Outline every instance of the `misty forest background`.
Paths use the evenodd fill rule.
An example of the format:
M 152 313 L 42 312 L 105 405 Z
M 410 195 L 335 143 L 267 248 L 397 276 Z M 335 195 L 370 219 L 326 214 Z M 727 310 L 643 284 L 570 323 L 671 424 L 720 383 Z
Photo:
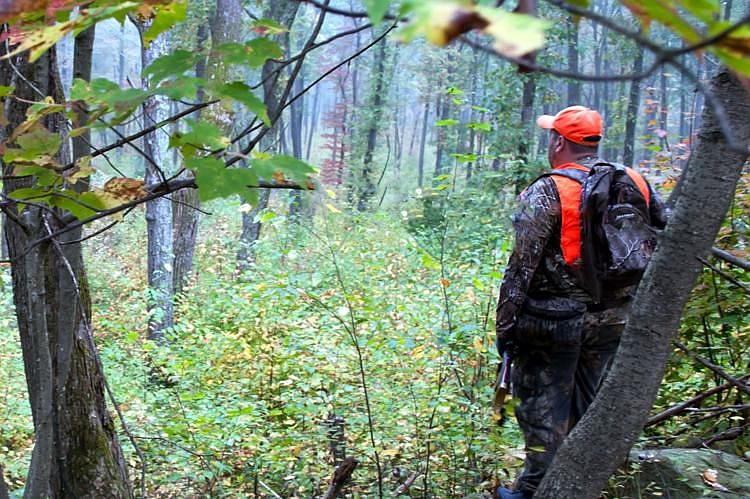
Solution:
M 187 18 L 163 36 L 163 50 L 192 52 L 227 41 L 249 41 L 270 28 L 253 28 L 253 21 L 270 17 L 289 30 L 269 33 L 284 51 L 278 61 L 308 50 L 297 74 L 292 64 L 279 68 L 275 87 L 263 84 L 275 62 L 233 76 L 257 87 L 269 109 L 287 81 L 302 96 L 284 109 L 275 127 L 260 142 L 254 153 L 281 153 L 317 166 L 315 190 L 261 189 L 255 206 L 237 196 L 200 203 L 192 193 L 172 193 L 157 214 L 137 207 L 104 232 L 113 219 L 99 220 L 85 227 L 83 248 L 92 305 L 92 326 L 105 374 L 121 415 L 112 412 L 135 490 L 145 489 L 150 497 L 312 497 L 325 491 L 335 468 L 348 455 L 360 461 L 348 492 L 365 498 L 377 495 L 379 475 L 384 489 L 392 492 L 408 480 L 411 496 L 455 497 L 492 488 L 514 476 L 523 459 L 523 441 L 511 416 L 500 428 L 490 412 L 497 356 L 494 346 L 494 305 L 513 238 L 509 220 L 519 191 L 546 167 L 546 134 L 533 126 L 536 116 L 578 103 L 600 110 L 605 121 L 602 157 L 637 167 L 668 199 L 700 128 L 704 96 L 686 76 L 665 65 L 641 80 L 587 82 L 536 72 L 519 72 L 517 66 L 460 40 L 440 49 L 419 38 L 402 44 L 393 20 L 372 26 L 366 17 L 327 13 L 313 48 L 308 40 L 322 11 L 310 2 L 189 1 Z M 714 447 L 750 459 L 747 396 L 695 357 L 739 379 L 748 372 L 750 321 L 747 270 L 714 256 L 708 261 L 684 313 L 679 338 L 686 350 L 675 347 L 653 413 L 640 438 L 640 446 Z M 23 489 L 35 435 L 14 310 L 10 268 L 0 271 L 0 460 L 10 491 Z M 605 76 L 641 72 L 654 63 L 653 55 L 632 41 L 585 19 L 575 24 L 566 12 L 541 4 L 539 13 L 553 23 L 536 63 L 556 69 Z M 134 22 L 109 20 L 96 25 L 91 79 L 105 78 L 125 88 L 142 86 L 141 38 Z M 750 179 L 746 168 L 715 245 L 746 265 Z M 92 185 L 101 186 L 113 176 L 143 178 L 149 163 L 135 148 L 125 146 L 93 159 Z M 115 127 L 92 130 L 90 141 L 95 149 L 141 129 L 140 112 Z M 202 111 L 229 137 L 246 126 L 252 117 L 208 108 Z M 73 78 L 73 38 L 57 43 L 57 62 L 64 91 L 70 95 Z M 681 61 L 705 83 L 718 70 L 719 60 L 706 53 L 681 55 Z M 590 9 L 636 30 L 638 21 L 616 1 L 596 0 Z M 706 410 L 680 410 L 660 418 L 661 411 L 722 385 L 700 403 Z M 171 175 L 184 166 L 178 147 L 159 156 L 162 170 Z M 154 216 L 170 221 L 167 238 L 153 242 L 146 236 Z M 648 38 L 677 47 L 682 43 L 673 32 L 653 24 Z M 731 21 L 747 13 L 747 1 L 724 1 L 722 16 Z M 195 247 L 185 240 L 184 210 L 198 217 Z M 189 102 L 163 101 L 159 116 L 171 116 L 189 107 Z M 228 70 L 201 59 L 196 70 L 220 79 Z M 335 0 L 329 7 L 355 13 L 364 9 L 360 2 Z M 155 264 L 149 277 L 149 251 L 167 255 Z M 170 133 L 191 131 L 189 123 L 169 124 Z

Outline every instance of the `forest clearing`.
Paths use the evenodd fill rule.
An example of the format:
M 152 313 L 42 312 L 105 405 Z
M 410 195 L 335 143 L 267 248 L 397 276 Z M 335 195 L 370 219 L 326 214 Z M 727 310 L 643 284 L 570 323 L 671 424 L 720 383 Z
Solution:
M 405 1 L 375 0 L 26 0 L 0 2 L 0 163 L 3 167 L 0 335 L 0 498 L 211 497 L 284 498 L 461 498 L 528 497 L 543 498 L 750 497 L 750 220 L 750 4 L 748 0 Z M 628 173 L 650 211 L 663 198 L 668 225 L 652 227 L 658 245 L 625 301 L 629 314 L 594 400 L 563 432 L 567 436 L 530 491 L 516 488 L 521 470 L 537 452 L 523 423 L 526 400 L 497 390 L 503 366 L 520 371 L 518 344 L 500 337 L 503 296 L 522 251 L 536 251 L 519 222 L 530 190 L 570 139 L 559 123 L 570 106 L 584 106 L 600 120 L 583 142 L 605 161 L 632 167 L 646 183 Z M 552 248 L 566 257 L 566 208 L 561 191 Z M 586 318 L 613 307 L 598 297 L 583 306 Z M 586 218 L 587 183 L 581 182 L 574 212 Z M 585 219 L 573 231 L 586 259 Z

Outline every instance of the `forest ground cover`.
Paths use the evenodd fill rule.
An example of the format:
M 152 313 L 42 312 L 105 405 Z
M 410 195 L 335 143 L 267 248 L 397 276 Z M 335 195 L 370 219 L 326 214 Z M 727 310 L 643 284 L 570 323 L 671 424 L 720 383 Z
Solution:
M 177 300 L 177 318 L 165 345 L 144 340 L 147 317 L 143 218 L 130 217 L 86 246 L 96 335 L 107 377 L 132 435 L 128 436 L 117 421 L 133 481 L 153 497 L 199 496 L 222 497 L 311 497 L 324 491 L 337 461 L 346 453 L 360 461 L 350 492 L 359 497 L 376 496 L 379 465 L 386 496 L 429 461 L 428 472 L 412 484 L 412 493 L 454 498 L 488 489 L 514 476 L 523 456 L 522 441 L 512 418 L 498 431 L 490 406 L 496 360 L 492 322 L 495 297 L 510 244 L 507 227 L 509 209 L 486 187 L 503 180 L 489 174 L 473 196 L 451 197 L 449 176 L 445 188 L 427 192 L 398 213 L 385 209 L 370 215 L 341 212 L 331 194 L 319 193 L 314 224 L 300 225 L 286 216 L 280 202 L 262 214 L 266 230 L 256 249 L 256 263 L 246 274 L 237 273 L 236 256 L 241 207 L 239 201 L 212 204 L 203 222 L 194 278 Z M 716 363 L 741 372 L 748 329 L 747 299 L 708 270 L 695 292 L 684 321 L 682 340 Z M 2 447 L 11 486 L 21 488 L 30 456 L 33 436 L 10 292 L 9 276 L 3 272 L 2 349 L 3 409 L 0 419 L 4 432 Z M 746 422 L 737 413 L 697 426 L 689 419 L 677 419 L 644 434 L 644 445 L 689 445 Z M 678 354 L 668 370 L 655 413 L 719 380 Z M 745 237 L 744 182 L 720 240 L 733 245 Z M 748 447 L 742 439 L 723 447 L 742 456 Z M 345 447 L 333 443 L 338 423 L 343 422 Z M 729 270 L 741 281 L 745 274 Z

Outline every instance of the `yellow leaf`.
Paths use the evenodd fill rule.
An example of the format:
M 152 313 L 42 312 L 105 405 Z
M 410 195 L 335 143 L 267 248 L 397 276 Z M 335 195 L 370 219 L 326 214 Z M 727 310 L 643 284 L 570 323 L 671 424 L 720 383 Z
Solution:
M 484 350 L 484 345 L 483 340 L 481 336 L 475 336 L 473 342 L 473 346 L 475 350 L 478 354 L 482 353 Z
M 450 281 L 448 279 L 442 278 L 440 280 L 441 285 L 445 288 L 446 288 L 450 285 Z
M 339 214 L 342 211 L 330 203 L 326 203 L 326 208 L 333 213 Z

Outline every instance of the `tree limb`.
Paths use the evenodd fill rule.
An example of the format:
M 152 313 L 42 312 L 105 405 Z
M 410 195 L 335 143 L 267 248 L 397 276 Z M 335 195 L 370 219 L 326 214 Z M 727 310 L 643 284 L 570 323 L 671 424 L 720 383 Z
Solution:
M 700 356 L 692 352 L 683 344 L 676 340 L 672 343 L 689 356 L 710 370 L 736 387 L 741 391 L 749 395 L 750 395 L 750 387 L 740 379 L 735 378 L 727 373 L 719 367 Z
M 718 258 L 727 262 L 733 265 L 741 268 L 745 270 L 750 270 L 750 263 L 746 260 L 740 258 L 724 250 L 717 247 L 711 247 L 711 253 Z
M 350 480 L 351 476 L 358 464 L 358 461 L 352 457 L 347 457 L 335 471 L 328 489 L 321 499 L 335 499 L 341 492 L 344 487 L 348 482 Z
M 654 426 L 682 412 L 709 397 L 734 386 L 732 383 L 726 383 L 702 392 L 690 399 L 686 401 L 671 407 L 652 417 L 645 423 L 644 427 Z M 747 380 L 750 376 L 749 374 L 740 379 L 743 380 Z

